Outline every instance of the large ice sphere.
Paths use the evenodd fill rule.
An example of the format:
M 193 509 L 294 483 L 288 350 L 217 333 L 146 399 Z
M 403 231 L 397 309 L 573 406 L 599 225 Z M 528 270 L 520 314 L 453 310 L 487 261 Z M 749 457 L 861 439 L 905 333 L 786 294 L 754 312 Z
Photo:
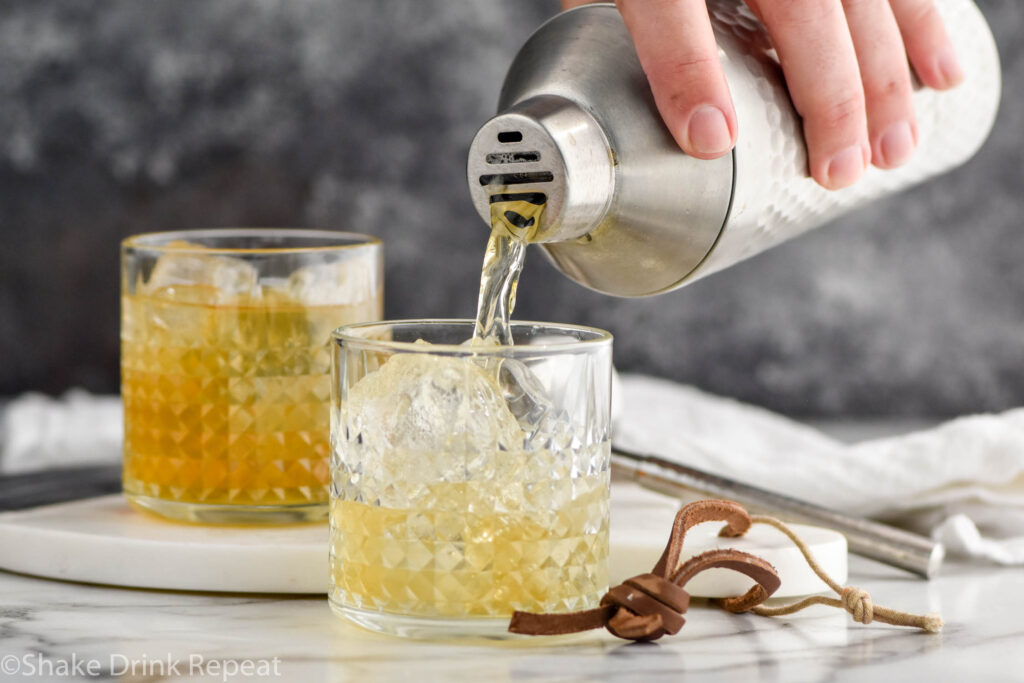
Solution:
M 350 388 L 347 399 L 349 440 L 357 439 L 362 448 L 379 453 L 402 451 L 445 453 L 494 453 L 500 450 L 516 450 L 522 447 L 524 434 L 516 418 L 510 411 L 495 378 L 470 358 L 448 357 L 417 353 L 393 355 L 375 371 L 363 377 Z
M 181 241 L 168 242 L 166 252 L 159 257 L 148 280 L 140 287 L 144 294 L 156 294 L 179 301 L 186 300 L 196 303 L 221 304 L 234 303 L 240 300 L 259 298 L 261 294 L 258 271 L 253 265 L 243 260 L 226 256 L 200 253 L 204 246 Z
M 286 287 L 287 294 L 292 300 L 308 306 L 325 305 L 352 305 L 366 301 L 375 296 L 378 285 L 377 260 L 363 255 L 355 255 L 340 261 L 305 266 L 294 271 L 288 279 Z

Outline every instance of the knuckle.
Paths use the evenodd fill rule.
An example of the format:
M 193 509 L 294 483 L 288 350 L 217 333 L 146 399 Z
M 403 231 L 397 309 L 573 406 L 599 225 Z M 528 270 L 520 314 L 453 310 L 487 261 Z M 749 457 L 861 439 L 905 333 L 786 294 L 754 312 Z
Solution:
M 818 126 L 828 130 L 840 130 L 855 126 L 863 126 L 865 121 L 865 102 L 862 92 L 847 92 L 828 98 L 822 98 L 812 102 L 804 116 L 810 119 Z
M 680 56 L 673 59 L 660 60 L 651 65 L 650 72 L 657 77 L 662 77 L 666 79 L 672 79 L 681 78 L 692 79 L 696 77 L 701 77 L 713 70 L 718 68 L 718 62 L 717 55 L 705 54 L 694 54 Z
M 776 0 L 770 4 L 771 12 L 776 22 L 794 25 L 818 23 L 843 7 L 838 0 Z
M 842 0 L 842 5 L 844 9 L 848 14 L 853 13 L 859 13 L 866 9 L 870 10 L 879 8 L 881 4 L 879 0 Z
M 649 65 L 646 71 L 650 80 L 660 86 L 665 93 L 673 102 L 692 99 L 695 95 L 695 91 L 708 91 L 720 67 L 717 55 L 701 54 L 678 56 L 673 59 L 659 60 Z
M 930 24 L 938 18 L 937 10 L 932 0 L 904 0 L 905 7 L 904 14 L 908 23 L 915 26 L 926 25 Z
M 909 77 L 893 75 L 886 78 L 878 79 L 868 79 L 864 81 L 865 98 L 869 101 L 874 101 L 900 99 L 910 100 L 912 93 Z

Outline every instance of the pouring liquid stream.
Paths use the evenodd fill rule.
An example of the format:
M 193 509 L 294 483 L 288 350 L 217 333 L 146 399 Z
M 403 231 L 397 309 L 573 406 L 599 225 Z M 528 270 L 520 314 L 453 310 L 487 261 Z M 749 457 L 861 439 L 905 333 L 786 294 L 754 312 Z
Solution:
M 491 232 L 486 249 L 482 270 L 473 343 L 485 342 L 511 346 L 513 342 L 510 327 L 510 317 L 515 305 L 516 290 L 523 265 L 527 246 L 537 231 L 546 203 L 546 195 L 534 192 L 518 193 L 497 192 L 490 197 L 490 212 Z

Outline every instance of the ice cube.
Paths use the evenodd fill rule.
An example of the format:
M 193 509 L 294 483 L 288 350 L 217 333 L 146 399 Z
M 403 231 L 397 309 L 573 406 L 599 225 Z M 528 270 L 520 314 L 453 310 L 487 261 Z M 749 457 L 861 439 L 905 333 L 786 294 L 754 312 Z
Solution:
M 375 259 L 364 255 L 354 255 L 339 261 L 305 266 L 294 271 L 288 279 L 287 290 L 289 297 L 293 300 L 309 306 L 326 305 L 354 305 L 368 300 L 375 296 L 378 286 L 378 273 Z
M 183 298 L 175 296 L 178 292 L 190 299 L 201 293 L 205 303 L 232 303 L 242 299 L 259 298 L 261 294 L 258 271 L 253 265 L 241 259 L 218 255 L 198 253 L 205 247 L 183 241 L 168 242 L 166 252 L 159 257 L 148 280 L 142 286 L 142 292 L 146 294 L 160 293 L 174 299 Z
M 386 458 L 389 453 L 411 452 L 437 454 L 496 453 L 501 450 L 520 450 L 525 436 L 515 416 L 511 413 L 495 378 L 470 359 L 415 353 L 393 355 L 377 370 L 363 377 L 350 388 L 347 399 L 348 439 L 358 441 L 361 448 Z
M 569 364 L 556 364 L 544 359 L 528 364 L 518 359 L 481 356 L 472 360 L 489 375 L 496 377 L 507 407 L 517 421 L 525 436 L 523 444 L 526 451 L 549 445 L 567 430 L 569 420 L 566 412 L 557 406 L 547 387 L 563 386 L 568 379 L 564 372 L 558 373 L 558 368 Z M 495 347 L 501 345 L 495 337 L 474 337 L 462 344 L 469 347 Z
M 541 382 L 526 364 L 515 359 L 508 358 L 503 360 L 500 366 L 498 378 L 507 406 L 524 430 L 530 432 L 534 431 L 554 409 L 554 405 Z
M 569 438 L 570 420 L 565 411 L 558 406 L 547 390 L 545 384 L 532 367 L 519 360 L 511 358 L 502 359 L 498 375 L 499 382 L 506 404 L 525 434 L 524 445 L 525 450 L 533 450 L 560 446 Z M 543 370 L 552 364 L 541 361 L 537 369 Z

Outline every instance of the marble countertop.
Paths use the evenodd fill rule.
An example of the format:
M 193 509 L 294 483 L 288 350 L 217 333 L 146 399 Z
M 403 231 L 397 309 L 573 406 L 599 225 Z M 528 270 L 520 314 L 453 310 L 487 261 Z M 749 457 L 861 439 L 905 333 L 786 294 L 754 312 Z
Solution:
M 745 681 L 1024 681 L 1024 570 L 949 564 L 940 578 L 927 582 L 854 556 L 851 563 L 851 583 L 869 591 L 876 603 L 911 611 L 940 611 L 948 625 L 936 635 L 878 624 L 854 625 L 845 613 L 819 606 L 798 616 L 775 618 L 728 614 L 697 602 L 688 613 L 682 632 L 653 644 L 629 644 L 601 631 L 556 641 L 541 638 L 511 642 L 412 642 L 368 633 L 334 617 L 322 596 L 300 597 L 202 594 L 124 589 L 53 581 L 0 572 L 0 680 L 68 680 L 122 676 L 129 680 L 178 680 L 204 676 L 208 680 L 246 680 L 257 677 L 286 681 L 499 681 L 528 680 L 675 681 L 684 680 Z
M 844 612 L 818 606 L 795 616 L 768 619 L 751 615 L 730 615 L 696 600 L 680 633 L 651 644 L 630 644 L 602 631 L 557 640 L 541 638 L 504 642 L 414 642 L 371 634 L 332 615 L 324 596 L 262 596 L 140 590 L 53 581 L 0 571 L 0 682 L 87 679 L 244 681 L 259 678 L 282 681 L 399 681 L 407 683 L 434 681 L 693 681 L 867 681 L 928 683 L 950 681 L 1024 681 L 1024 570 L 947 562 L 940 577 L 930 582 L 851 555 L 849 584 L 868 590 L 876 603 L 912 612 L 940 612 L 947 623 L 941 634 L 931 634 L 879 624 L 855 625 Z M 889 423 L 855 430 L 827 429 L 839 439 L 852 440 L 901 431 Z

